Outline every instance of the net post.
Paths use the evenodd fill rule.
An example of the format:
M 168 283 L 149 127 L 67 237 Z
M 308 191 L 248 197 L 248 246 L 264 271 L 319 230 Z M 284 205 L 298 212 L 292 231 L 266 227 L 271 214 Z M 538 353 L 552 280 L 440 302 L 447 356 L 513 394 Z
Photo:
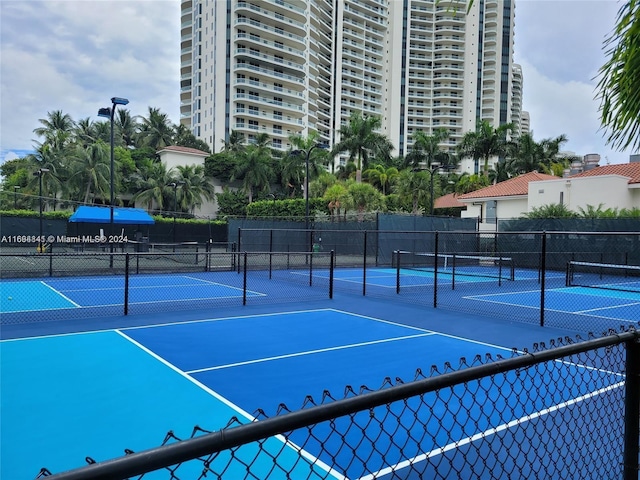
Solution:
M 330 261 L 329 282 L 329 299 L 333 299 L 334 274 L 335 262 L 335 251 L 331 249 L 330 256 Z
M 125 264 L 124 287 L 124 316 L 128 315 L 129 285 L 129 255 L 128 251 L 125 255 Z
M 247 299 L 247 259 L 248 255 L 246 251 L 245 251 L 243 255 L 243 271 L 244 269 L 243 276 L 243 306 L 246 305 Z M 240 269 L 240 262 L 238 262 L 238 269 Z
M 396 250 L 395 252 L 394 250 L 394 255 L 396 255 L 396 293 L 399 294 L 400 292 L 400 250 Z
M 366 281 L 367 259 L 367 231 L 364 231 L 364 235 L 363 248 L 364 252 L 363 257 L 363 276 L 362 295 L 366 297 Z
M 637 335 L 626 342 L 626 367 L 625 398 L 625 419 L 623 463 L 623 480 L 637 480 L 640 472 L 640 466 L 638 463 L 638 453 L 640 450 L 640 444 L 638 432 L 640 431 L 640 336 Z
M 48 250 L 49 258 L 49 276 L 52 277 L 53 275 L 53 255 L 52 251 L 53 247 L 53 243 L 51 243 L 49 247 L 49 252 Z
M 268 252 L 269 258 L 269 278 L 271 281 L 272 277 L 272 263 L 273 253 L 271 250 Z
M 498 285 L 501 286 L 502 284 L 502 256 L 500 256 L 498 262 L 499 262 L 498 269 Z
M 452 290 L 456 289 L 455 288 L 456 267 L 456 258 L 457 254 L 453 252 L 452 257 Z
M 569 261 L 567 261 L 565 273 L 565 286 L 568 287 L 569 287 L 571 283 L 570 276 L 571 262 Z
M 314 254 L 312 250 L 311 252 L 307 253 L 307 255 L 309 259 L 309 286 L 312 286 L 312 282 L 313 264 L 313 256 Z

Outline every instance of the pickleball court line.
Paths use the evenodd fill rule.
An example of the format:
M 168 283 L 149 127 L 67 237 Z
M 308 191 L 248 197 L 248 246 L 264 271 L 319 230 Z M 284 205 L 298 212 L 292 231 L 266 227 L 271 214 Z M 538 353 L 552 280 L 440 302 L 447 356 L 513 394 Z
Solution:
M 268 357 L 223 365 L 208 367 L 186 371 L 187 374 L 193 374 L 235 367 L 268 362 L 278 360 L 322 353 L 342 350 L 398 341 L 436 335 L 433 333 L 424 333 L 420 334 L 399 337 L 389 338 L 371 341 L 324 348 Z
M 149 355 L 186 379 L 207 393 L 251 422 L 257 421 L 257 419 L 247 412 L 238 406 L 178 368 L 143 345 L 119 330 L 114 331 Z M 301 447 L 285 438 L 283 435 L 277 435 L 273 437 L 294 450 L 304 458 L 310 462 L 311 466 L 316 466 L 338 480 L 348 480 L 346 477 L 336 471 L 318 458 L 312 455 Z
M 626 382 L 623 381 L 561 403 L 542 410 L 511 421 L 448 444 L 403 461 L 370 474 L 359 478 L 359 480 L 372 480 L 383 477 L 428 459 L 445 453 L 478 440 L 481 440 L 513 427 L 521 425 L 532 420 L 586 400 L 624 386 Z
M 73 305 L 78 308 L 82 308 L 80 307 L 82 306 L 73 301 L 65 295 L 58 290 L 43 281 L 40 281 L 40 283 L 51 290 L 55 293 L 60 296 Z

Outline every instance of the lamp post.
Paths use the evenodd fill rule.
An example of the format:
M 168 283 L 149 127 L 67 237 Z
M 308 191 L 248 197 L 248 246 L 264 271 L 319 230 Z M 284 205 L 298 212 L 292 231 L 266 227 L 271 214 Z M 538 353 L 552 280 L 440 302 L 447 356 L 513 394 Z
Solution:
M 42 196 L 42 174 L 50 170 L 45 168 L 41 168 L 32 174 L 38 177 L 39 181 L 39 232 L 37 252 L 42 254 L 43 250 L 42 238 L 43 234 L 43 220 L 42 215 L 43 211 Z
M 111 231 L 113 234 L 114 212 L 114 133 L 114 118 L 117 105 L 128 105 L 129 99 L 117 97 L 111 97 L 112 107 L 100 108 L 98 112 L 98 116 L 108 118 L 110 119 L 110 225 Z
M 17 210 L 17 190 L 21 189 L 20 188 L 20 186 L 15 186 L 13 187 L 14 191 L 14 210 Z
M 314 149 L 319 148 L 324 149 L 328 147 L 324 144 L 316 143 L 307 150 L 295 150 L 291 152 L 294 155 L 305 154 L 305 182 L 304 186 L 305 196 L 305 230 L 309 230 L 309 166 L 311 153 Z

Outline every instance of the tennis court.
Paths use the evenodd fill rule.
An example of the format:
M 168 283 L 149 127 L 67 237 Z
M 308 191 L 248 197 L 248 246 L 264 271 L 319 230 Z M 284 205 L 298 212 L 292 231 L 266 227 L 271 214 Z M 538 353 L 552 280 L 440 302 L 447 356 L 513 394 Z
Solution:
M 124 279 L 111 276 L 80 278 L 48 278 L 36 281 L 30 280 L 6 281 L 0 282 L 0 295 L 3 300 L 0 306 L 0 313 L 9 313 L 81 308 L 89 308 L 121 305 L 124 291 Z M 207 299 L 242 298 L 243 290 L 239 287 L 210 280 L 198 274 L 188 275 L 165 275 L 133 275 L 128 286 L 129 303 L 133 305 L 151 303 L 190 302 Z M 248 290 L 248 296 L 260 296 L 266 294 Z
M 317 403 L 330 392 L 340 398 L 346 386 L 380 388 L 388 377 L 412 380 L 419 369 L 481 354 L 510 356 L 511 348 L 381 318 L 395 316 L 388 310 L 378 317 L 325 308 L 321 309 L 185 321 L 65 335 L 53 335 L 2 341 L 2 478 L 33 478 L 41 466 L 57 473 L 83 464 L 86 455 L 100 462 L 123 454 L 125 448 L 137 451 L 157 446 L 168 430 L 185 439 L 196 424 L 211 431 L 226 426 L 232 416 L 242 423 L 251 422 L 259 409 L 274 417 L 282 404 L 295 411 L 311 398 Z M 517 372 L 512 372 L 504 385 L 479 384 L 475 393 L 456 389 L 446 401 L 458 413 L 450 433 L 456 440 L 453 445 L 442 432 L 442 419 L 435 418 L 424 425 L 415 422 L 413 410 L 400 409 L 383 416 L 384 422 L 357 429 L 344 428 L 348 445 L 361 444 L 357 456 L 337 442 L 302 445 L 302 436 L 272 437 L 259 450 L 254 444 L 241 447 L 224 478 L 234 478 L 247 472 L 243 462 L 254 462 L 253 472 L 263 472 L 265 478 L 285 478 L 272 468 L 275 461 L 301 478 L 385 478 L 392 467 L 397 475 L 405 462 L 417 462 L 468 446 L 477 435 L 494 436 L 515 426 L 531 425 L 531 432 L 521 439 L 517 449 L 527 452 L 526 442 L 540 442 L 533 419 L 551 418 L 550 411 L 565 411 L 589 397 L 609 394 L 623 385 L 619 373 L 595 369 L 597 381 L 588 387 L 569 381 L 587 368 L 593 376 L 594 367 L 566 362 L 557 372 L 537 377 L 524 389 L 537 389 L 554 407 L 533 402 L 525 407 L 508 405 Z M 364 430 L 367 438 L 375 439 L 380 430 L 393 430 L 399 422 L 404 428 L 391 443 L 383 439 L 370 443 L 357 440 Z M 473 405 L 479 395 L 485 395 L 496 407 L 494 415 L 484 416 Z M 201 463 L 181 467 L 181 475 L 203 470 Z M 422 438 L 414 447 L 403 447 L 401 437 Z M 357 415 L 357 424 L 368 425 L 369 412 Z M 223 455 L 215 459 L 222 469 L 230 460 Z M 336 460 L 347 469 L 328 468 Z M 503 341 L 510 335 L 510 328 L 503 328 Z M 437 399 L 425 398 L 426 404 Z

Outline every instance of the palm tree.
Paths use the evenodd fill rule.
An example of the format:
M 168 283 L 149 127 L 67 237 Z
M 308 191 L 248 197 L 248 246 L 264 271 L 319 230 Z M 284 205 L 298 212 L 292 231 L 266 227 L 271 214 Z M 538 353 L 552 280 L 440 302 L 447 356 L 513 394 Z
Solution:
M 83 186 L 84 192 L 82 199 L 83 203 L 89 203 L 89 198 L 98 196 L 102 198 L 108 198 L 110 190 L 110 163 L 109 146 L 101 141 L 99 141 L 86 146 L 78 145 L 72 159 L 72 166 L 73 172 L 70 179 L 73 183 L 74 179 L 77 184 Z M 118 186 L 118 181 L 113 184 Z
M 363 168 L 367 168 L 370 160 L 377 157 L 384 162 L 389 161 L 394 148 L 388 138 L 381 134 L 375 131 L 381 127 L 381 121 L 380 117 L 372 116 L 362 116 L 360 113 L 356 112 L 351 115 L 348 123 L 340 127 L 340 141 L 334 145 L 331 156 L 335 156 L 348 151 L 350 161 L 353 161 L 356 165 L 356 181 L 361 183 L 361 173 Z
M 427 135 L 424 131 L 420 130 L 416 131 L 413 135 L 413 143 L 411 151 L 406 157 L 405 161 L 414 169 L 418 169 L 425 165 L 429 169 L 433 163 L 440 162 L 444 159 L 443 156 L 444 151 L 441 149 L 440 144 L 449 137 L 448 130 L 440 128 L 434 131 L 433 135 Z
M 166 166 L 161 163 L 149 160 L 145 160 L 133 176 L 138 191 L 132 196 L 132 201 L 138 201 L 147 202 L 149 212 L 153 209 L 154 203 L 162 210 L 164 206 L 164 200 L 173 194 L 170 185 L 174 180 L 173 176 L 168 172 Z
M 501 125 L 497 128 L 493 128 L 491 124 L 485 120 L 477 122 L 476 130 L 472 132 L 468 132 L 464 135 L 458 148 L 461 156 L 473 158 L 476 163 L 476 169 L 479 160 L 483 159 L 483 173 L 487 175 L 489 167 L 489 159 L 496 156 L 500 157 L 506 154 L 507 150 L 507 135 L 509 131 L 514 129 L 514 125 L 510 123 Z
M 155 151 L 167 146 L 172 145 L 174 129 L 167 115 L 156 108 L 149 107 L 148 117 L 142 117 L 139 133 L 139 137 L 142 145 L 152 147 Z
M 234 171 L 231 180 L 242 180 L 244 191 L 248 194 L 250 204 L 253 200 L 253 195 L 254 191 L 259 190 L 266 191 L 274 175 L 271 165 L 271 157 L 269 149 L 266 146 L 258 144 L 253 144 L 246 147 L 238 156 L 239 162 Z
M 47 138 L 51 135 L 60 132 L 69 134 L 74 126 L 74 122 L 69 114 L 65 114 L 60 110 L 55 110 L 55 111 L 47 113 L 47 118 L 38 120 L 43 126 L 34 129 L 34 133 L 39 136 Z
M 177 171 L 176 182 L 180 184 L 180 188 L 176 193 L 178 200 L 178 207 L 180 211 L 188 211 L 192 214 L 196 208 L 201 206 L 204 200 L 212 201 L 215 197 L 214 187 L 205 176 L 204 171 L 204 166 L 200 165 L 185 165 L 176 167 Z
M 616 148 L 637 150 L 640 146 L 640 89 L 637 82 L 640 77 L 640 3 L 635 0 L 626 0 L 618 11 L 617 23 L 613 32 L 605 41 L 604 46 L 609 56 L 608 61 L 599 69 L 598 96 L 600 100 L 601 122 L 608 133 L 607 141 Z
M 238 153 L 242 151 L 245 147 L 245 137 L 243 133 L 235 130 L 232 130 L 229 136 L 228 140 L 222 140 L 223 145 L 223 152 L 227 152 Z
M 91 117 L 87 117 L 79 120 L 76 124 L 74 130 L 75 141 L 82 146 L 86 147 L 93 143 L 95 143 L 98 139 L 97 133 L 94 122 L 89 118 Z
M 400 197 L 410 199 L 412 206 L 412 214 L 419 214 L 420 203 L 424 203 L 430 191 L 430 178 L 427 171 L 413 172 L 410 168 L 400 172 L 394 190 Z
M 135 142 L 138 126 L 134 119 L 131 115 L 129 110 L 125 109 L 118 109 L 116 118 L 114 120 L 117 138 L 116 145 L 122 145 L 126 147 L 130 147 L 135 146 Z
M 392 186 L 399 174 L 398 168 L 393 167 L 385 168 L 383 165 L 377 164 L 362 173 L 363 177 L 375 186 L 380 187 L 383 195 L 386 195 L 388 188 Z

